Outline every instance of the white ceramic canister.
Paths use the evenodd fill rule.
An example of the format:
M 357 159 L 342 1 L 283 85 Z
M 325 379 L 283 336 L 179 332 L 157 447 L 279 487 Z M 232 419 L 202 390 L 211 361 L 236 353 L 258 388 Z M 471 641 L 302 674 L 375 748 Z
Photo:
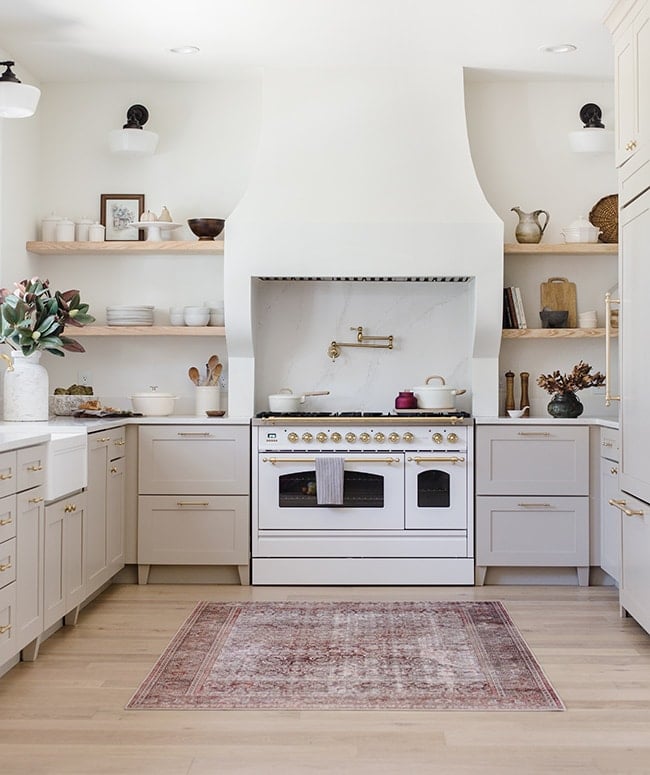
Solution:
M 90 219 L 86 218 L 82 218 L 76 222 L 75 231 L 75 241 L 89 241 L 89 228 L 94 222 Z
M 3 353 L 2 357 L 6 360 L 11 361 L 4 375 L 4 421 L 48 421 L 48 406 L 49 380 L 47 370 L 39 364 L 41 352 L 35 352 L 25 357 L 21 351 L 12 351 L 11 358 Z
M 195 386 L 195 416 L 205 416 L 207 411 L 220 411 L 220 387 L 216 386 Z
M 41 239 L 45 242 L 52 242 L 56 241 L 56 226 L 62 217 L 52 214 L 42 219 L 41 224 Z
M 71 242 L 75 240 L 75 225 L 73 221 L 66 218 L 62 218 L 57 223 L 55 228 L 56 230 L 56 242 Z
M 88 238 L 90 242 L 103 242 L 105 237 L 105 226 L 96 222 L 88 226 Z

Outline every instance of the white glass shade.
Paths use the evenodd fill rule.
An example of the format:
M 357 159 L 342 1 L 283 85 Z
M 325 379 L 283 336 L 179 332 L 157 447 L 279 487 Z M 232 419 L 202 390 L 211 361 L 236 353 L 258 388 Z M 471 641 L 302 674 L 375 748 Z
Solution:
M 137 156 L 151 155 L 155 152 L 159 138 L 157 133 L 142 129 L 118 129 L 109 132 L 109 147 L 112 152 L 126 155 Z
M 9 118 L 19 118 L 28 117 L 34 114 L 40 97 L 41 92 L 37 87 L 17 82 L 7 81 L 0 83 L 0 117 Z
M 606 153 L 613 152 L 614 148 L 614 132 L 601 128 L 597 128 L 585 127 L 585 128 L 575 131 L 569 133 L 569 141 L 571 149 L 575 152 L 594 153 Z

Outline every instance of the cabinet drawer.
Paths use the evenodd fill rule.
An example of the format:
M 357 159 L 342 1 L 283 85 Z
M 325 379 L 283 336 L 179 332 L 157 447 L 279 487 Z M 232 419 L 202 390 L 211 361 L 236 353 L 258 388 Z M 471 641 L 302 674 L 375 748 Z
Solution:
M 16 495 L 10 495 L 0 499 L 0 543 L 16 536 Z
M 520 424 L 515 426 L 482 426 L 477 429 L 476 473 L 477 493 L 483 495 L 519 495 L 523 493 L 530 495 L 589 495 L 589 427 L 578 426 L 528 425 Z
M 108 448 L 108 460 L 122 459 L 125 455 L 126 447 L 126 442 L 125 427 L 111 429 L 106 431 L 96 431 L 88 435 L 88 444 L 89 452 L 101 448 Z
M 0 665 L 15 655 L 18 651 L 16 636 L 15 614 L 16 610 L 16 586 L 15 583 L 0 589 Z
M 37 486 L 44 484 L 46 479 L 47 457 L 47 446 L 43 444 L 32 447 L 23 448 L 17 451 L 17 462 L 16 466 L 17 474 L 17 491 L 19 492 Z
M 0 453 L 0 497 L 15 493 L 17 489 L 16 468 L 16 451 L 10 451 L 8 452 Z
M 16 545 L 16 539 L 13 538 L 0 544 L 0 589 L 15 581 L 16 577 L 16 561 L 15 557 Z
M 530 497 L 478 497 L 476 503 L 476 565 L 509 566 L 587 566 L 589 562 L 589 497 L 568 497 L 537 499 Z
M 249 494 L 250 460 L 249 428 L 245 426 L 195 426 L 141 426 L 139 430 L 139 493 L 145 495 L 170 494 L 208 494 L 245 495 Z
M 249 500 L 247 496 L 175 497 L 140 496 L 138 515 L 138 564 L 218 565 L 223 564 L 247 564 L 249 552 Z

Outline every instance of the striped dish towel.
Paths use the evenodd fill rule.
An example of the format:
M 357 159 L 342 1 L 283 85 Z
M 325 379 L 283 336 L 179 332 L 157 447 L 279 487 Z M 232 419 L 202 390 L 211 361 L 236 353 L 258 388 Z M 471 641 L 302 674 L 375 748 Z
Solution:
M 336 455 L 318 454 L 315 460 L 315 469 L 317 504 L 322 505 L 343 505 L 344 477 L 344 459 L 342 455 Z

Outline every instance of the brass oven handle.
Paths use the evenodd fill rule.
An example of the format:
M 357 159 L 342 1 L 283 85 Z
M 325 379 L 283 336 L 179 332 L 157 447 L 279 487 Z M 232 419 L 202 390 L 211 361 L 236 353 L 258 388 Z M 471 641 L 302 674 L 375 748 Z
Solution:
M 380 458 L 361 457 L 363 458 L 344 458 L 344 463 L 384 463 L 388 464 L 400 462 L 400 458 L 386 457 Z M 315 462 L 316 458 L 299 458 L 293 457 L 280 459 L 275 457 L 268 458 L 264 457 L 261 461 L 273 464 L 282 463 L 311 463 Z
M 625 515 L 630 516 L 643 516 L 645 512 L 642 510 L 634 510 L 626 507 L 626 501 L 617 499 L 609 499 L 609 504 L 621 510 Z
M 605 406 L 609 407 L 612 401 L 621 401 L 620 395 L 615 396 L 610 393 L 611 354 L 611 304 L 620 304 L 620 299 L 612 299 L 610 291 L 605 294 L 605 315 L 606 315 L 605 330 Z
M 188 506 L 208 506 L 210 502 L 193 502 L 177 501 L 177 506 L 181 507 Z
M 458 456 L 443 456 L 441 457 L 408 457 L 407 460 L 409 462 L 421 463 L 422 462 L 450 462 L 452 463 L 465 462 L 465 458 Z

